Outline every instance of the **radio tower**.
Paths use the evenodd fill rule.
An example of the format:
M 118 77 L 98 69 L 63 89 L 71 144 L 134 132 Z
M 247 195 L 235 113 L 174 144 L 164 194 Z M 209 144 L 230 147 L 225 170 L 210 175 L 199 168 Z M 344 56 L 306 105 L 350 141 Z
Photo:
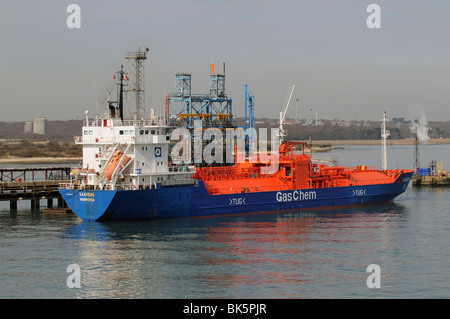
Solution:
M 126 53 L 126 59 L 130 61 L 131 66 L 130 71 L 130 80 L 128 92 L 134 92 L 135 98 L 135 106 L 134 119 L 140 119 L 140 117 L 145 115 L 145 106 L 144 83 L 145 78 L 144 67 L 144 62 L 147 58 L 148 48 L 143 51 L 139 50 L 135 52 L 130 52 Z
M 419 141 L 417 132 L 418 130 L 418 125 L 417 120 L 413 122 L 415 125 L 413 126 L 414 140 L 415 149 L 414 154 L 414 170 L 416 174 L 417 174 L 419 167 L 420 169 L 419 152 Z

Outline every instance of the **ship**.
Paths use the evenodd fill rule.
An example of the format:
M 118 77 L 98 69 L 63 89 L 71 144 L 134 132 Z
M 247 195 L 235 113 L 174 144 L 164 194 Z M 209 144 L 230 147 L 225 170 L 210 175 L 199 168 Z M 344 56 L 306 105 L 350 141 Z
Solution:
M 146 118 L 136 116 L 132 119 L 124 119 L 122 96 L 124 73 L 122 68 L 118 74 L 118 95 L 117 108 L 109 102 L 105 113 L 92 119 L 88 118 L 88 111 L 82 129 L 82 136 L 75 136 L 75 143 L 82 145 L 83 155 L 82 167 L 72 169 L 70 182 L 59 185 L 59 192 L 69 207 L 80 219 L 88 221 L 112 221 L 196 217 L 231 214 L 257 213 L 279 211 L 296 210 L 379 203 L 390 201 L 405 192 L 413 174 L 413 170 L 378 168 L 364 165 L 352 167 L 332 165 L 314 161 L 306 149 L 307 142 L 284 140 L 284 131 L 280 129 L 281 138 L 275 149 L 265 153 L 266 157 L 249 155 L 248 143 L 244 149 L 233 146 L 231 164 L 212 164 L 173 161 L 171 149 L 172 128 L 167 124 L 167 119 L 153 116 Z

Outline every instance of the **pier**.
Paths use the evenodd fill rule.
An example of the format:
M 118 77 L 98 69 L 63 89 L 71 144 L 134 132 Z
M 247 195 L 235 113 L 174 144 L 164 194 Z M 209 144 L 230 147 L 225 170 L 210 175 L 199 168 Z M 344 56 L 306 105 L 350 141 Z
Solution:
M 446 186 L 450 186 L 450 177 L 447 171 L 443 169 L 442 162 L 438 162 L 434 160 L 429 163 L 429 168 L 420 168 L 418 163 L 416 166 L 416 172 L 412 178 L 412 186 L 426 186 L 435 187 Z M 417 149 L 416 150 L 416 154 L 418 154 Z M 416 164 L 418 161 L 416 158 Z
M 412 181 L 412 185 L 415 186 L 426 186 L 435 187 L 446 186 L 450 186 L 450 177 L 437 175 L 425 176 L 415 175 L 417 176 L 413 176 Z
M 36 210 L 40 208 L 40 200 L 47 199 L 47 208 L 53 208 L 53 200 L 57 198 L 57 206 L 64 209 L 67 205 L 61 196 L 58 190 L 60 183 L 65 183 L 69 182 L 70 178 L 71 167 L 32 167 L 30 168 L 0 168 L 0 201 L 10 201 L 10 210 L 16 210 L 18 200 L 30 200 L 32 210 Z

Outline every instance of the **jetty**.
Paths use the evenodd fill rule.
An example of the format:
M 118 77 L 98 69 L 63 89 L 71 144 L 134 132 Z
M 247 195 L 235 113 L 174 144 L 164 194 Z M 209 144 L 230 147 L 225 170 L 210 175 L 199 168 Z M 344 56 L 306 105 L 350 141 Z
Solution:
M 67 210 L 67 205 L 59 193 L 58 188 L 61 183 L 66 183 L 70 181 L 70 177 L 71 167 L 30 167 L 28 168 L 0 168 L 0 201 L 10 201 L 10 210 L 17 210 L 17 202 L 20 200 L 29 200 L 31 204 L 31 209 L 34 210 L 40 209 L 40 200 L 47 200 L 47 208 L 53 208 L 53 202 L 56 198 L 58 209 Z
M 442 162 L 437 162 L 434 160 L 430 163 L 428 168 L 416 168 L 415 173 L 412 178 L 412 186 L 428 186 L 433 187 L 446 186 L 450 186 L 450 177 L 447 171 L 443 169 Z
M 446 186 L 450 186 L 450 177 L 448 176 L 436 175 L 424 176 L 418 175 L 414 175 L 412 179 L 412 185 L 415 186 L 428 186 L 433 187 Z

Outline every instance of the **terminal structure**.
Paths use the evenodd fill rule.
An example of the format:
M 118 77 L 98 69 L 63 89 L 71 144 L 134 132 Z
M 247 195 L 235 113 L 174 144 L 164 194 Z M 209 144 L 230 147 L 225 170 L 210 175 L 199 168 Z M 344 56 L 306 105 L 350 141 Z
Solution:
M 223 64 L 223 73 L 217 74 L 214 71 L 214 64 L 211 63 L 211 70 L 209 80 L 209 94 L 193 94 L 191 90 L 191 81 L 192 83 L 191 73 L 176 73 L 174 91 L 166 95 L 165 100 L 165 119 L 166 123 L 169 127 L 182 126 L 193 130 L 195 120 L 202 120 L 202 127 L 205 128 L 213 127 L 221 129 L 232 127 L 232 99 L 227 97 L 225 86 L 225 64 Z

